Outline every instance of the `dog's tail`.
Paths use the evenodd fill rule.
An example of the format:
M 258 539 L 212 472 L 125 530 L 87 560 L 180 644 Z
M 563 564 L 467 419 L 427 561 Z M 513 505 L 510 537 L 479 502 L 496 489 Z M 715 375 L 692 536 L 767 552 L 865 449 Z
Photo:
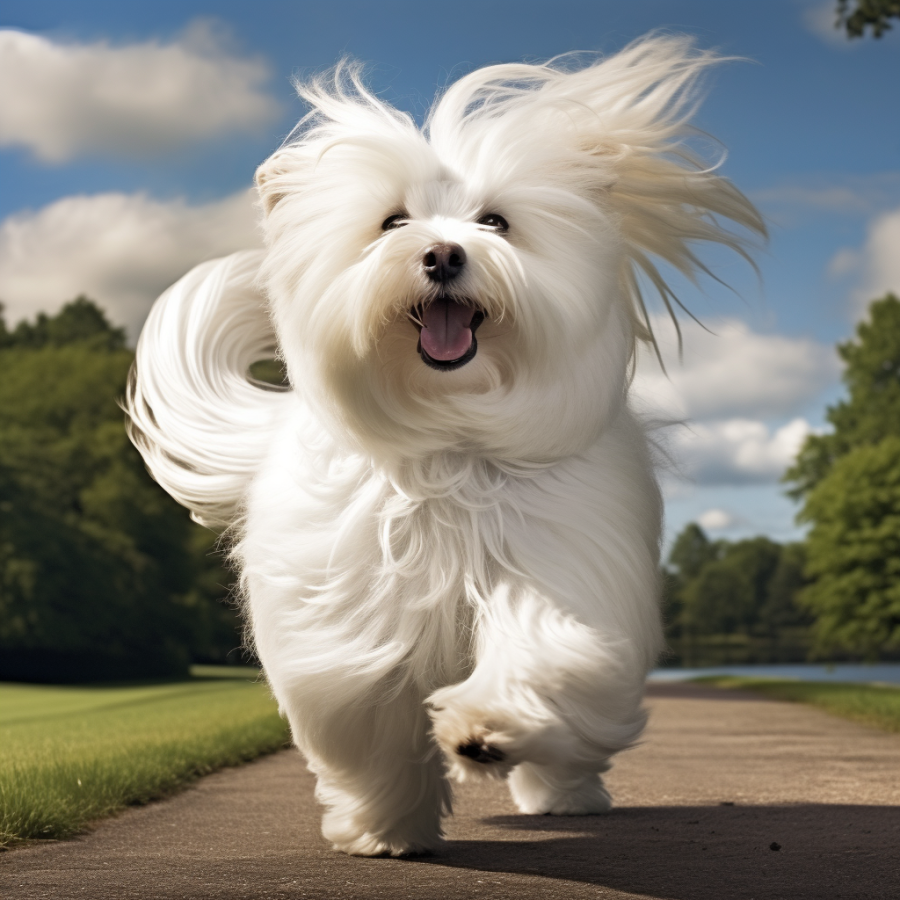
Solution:
M 265 301 L 255 283 L 263 251 L 249 251 L 199 265 L 158 298 L 140 335 L 125 402 L 129 434 L 154 478 L 201 523 L 215 528 L 231 525 L 239 515 L 249 481 L 263 457 L 277 421 L 290 396 L 286 390 L 252 379 L 249 368 L 254 362 L 276 356 L 276 342 Z

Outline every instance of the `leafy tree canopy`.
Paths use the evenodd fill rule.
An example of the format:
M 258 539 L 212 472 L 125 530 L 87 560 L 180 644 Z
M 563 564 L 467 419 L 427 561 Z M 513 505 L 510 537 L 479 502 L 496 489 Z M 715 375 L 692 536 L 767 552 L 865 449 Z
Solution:
M 216 606 L 208 576 L 215 571 L 220 584 L 228 579 L 208 554 L 212 536 L 189 521 L 187 514 L 148 476 L 141 459 L 126 437 L 117 397 L 122 396 L 133 356 L 124 344 L 124 336 L 92 302 L 81 296 L 54 315 L 8 330 L 0 317 L 0 638 L 4 677 L 16 677 L 37 660 L 78 661 L 120 676 L 169 672 L 182 668 L 203 648 L 222 640 L 230 651 L 237 643 L 233 614 Z
M 815 581 L 802 593 L 802 602 L 816 613 L 814 632 L 819 650 L 826 653 L 838 647 L 848 648 L 858 654 L 875 659 L 883 651 L 900 647 L 900 437 L 891 435 L 876 444 L 859 446 L 838 460 L 828 475 L 809 494 L 800 518 L 813 524 L 808 539 L 808 573 Z
M 857 325 L 857 339 L 838 345 L 838 352 L 845 364 L 843 380 L 848 390 L 849 397 L 827 410 L 826 418 L 834 428 L 830 433 L 809 436 L 801 449 L 796 461 L 785 475 L 785 481 L 793 485 L 787 493 L 795 499 L 802 499 L 827 475 L 838 459 L 859 445 L 874 445 L 886 436 L 900 436 L 900 300 L 892 293 L 870 305 L 869 319 Z
M 125 330 L 113 327 L 102 310 L 83 294 L 63 306 L 59 313 L 52 317 L 40 312 L 33 323 L 23 320 L 10 332 L 2 316 L 2 305 L 0 305 L 0 348 L 14 346 L 36 349 L 47 346 L 60 346 L 77 342 L 88 342 L 93 348 L 114 350 L 125 348 Z
M 855 339 L 837 347 L 846 366 L 843 378 L 849 396 L 826 412 L 834 431 L 808 438 L 785 479 L 793 483 L 792 496 L 805 502 L 797 519 L 812 525 L 807 544 L 807 574 L 813 581 L 802 593 L 801 602 L 815 615 L 813 633 L 819 653 L 843 650 L 873 658 L 900 645 L 900 387 L 900 299 L 890 294 L 870 305 L 868 318 L 857 326 Z
M 669 556 L 669 564 L 675 568 L 682 579 L 686 581 L 696 578 L 706 564 L 717 559 L 721 550 L 717 545 L 710 541 L 701 527 L 695 523 L 689 523 L 678 536 L 672 546 Z
M 807 615 L 796 605 L 797 595 L 803 582 L 804 555 L 802 545 L 781 545 L 762 536 L 734 542 L 710 541 L 699 525 L 690 522 L 675 540 L 667 562 L 675 570 L 668 573 L 667 590 L 669 605 L 670 635 L 712 635 L 735 634 L 754 635 L 774 638 L 781 628 L 806 625 Z
M 851 0 L 838 0 L 836 27 L 844 29 L 850 38 L 856 38 L 863 37 L 867 28 L 871 29 L 873 37 L 879 38 L 892 27 L 889 19 L 900 18 L 900 0 L 854 0 L 851 8 Z

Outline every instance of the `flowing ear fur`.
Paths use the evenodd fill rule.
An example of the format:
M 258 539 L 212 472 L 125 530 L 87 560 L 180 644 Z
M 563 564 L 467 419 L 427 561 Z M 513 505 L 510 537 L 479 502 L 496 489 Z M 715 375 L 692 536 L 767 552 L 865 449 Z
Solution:
M 363 79 L 363 66 L 359 62 L 344 59 L 333 69 L 306 82 L 295 78 L 294 85 L 300 99 L 308 105 L 309 111 L 298 123 L 275 154 L 258 167 L 255 178 L 264 211 L 268 216 L 286 196 L 303 188 L 305 181 L 323 157 L 335 146 L 356 144 L 370 151 L 377 150 L 378 143 L 395 141 L 408 142 L 411 136 L 421 140 L 417 127 L 410 116 L 384 103 L 366 88 Z
M 498 65 L 478 70 L 451 85 L 434 109 L 427 125 L 433 143 L 441 154 L 474 154 L 473 147 L 489 141 L 508 146 L 542 145 L 533 153 L 554 161 L 547 168 L 564 173 L 570 184 L 613 215 L 624 238 L 625 260 L 620 280 L 630 303 L 637 337 L 656 345 L 640 282 L 648 281 L 660 295 L 681 337 L 674 306 L 682 306 L 657 266 L 662 260 L 693 281 L 700 272 L 715 277 L 694 252 L 695 241 L 707 241 L 731 248 L 753 265 L 747 250 L 755 237 L 765 238 L 767 229 L 758 211 L 738 189 L 715 171 L 724 156 L 709 166 L 689 144 L 701 134 L 688 123 L 697 103 L 697 80 L 706 69 L 724 59 L 710 52 L 696 50 L 689 37 L 659 35 L 639 40 L 613 56 L 583 66 L 583 55 L 564 55 L 544 65 Z
M 278 203 L 283 199 L 287 192 L 283 177 L 291 170 L 287 160 L 283 154 L 276 153 L 259 166 L 255 174 L 255 181 L 263 211 L 266 216 L 270 215 Z

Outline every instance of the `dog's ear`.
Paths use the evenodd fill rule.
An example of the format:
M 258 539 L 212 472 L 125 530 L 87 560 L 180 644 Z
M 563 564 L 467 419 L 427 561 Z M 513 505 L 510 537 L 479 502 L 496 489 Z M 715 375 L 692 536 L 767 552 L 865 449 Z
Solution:
M 255 182 L 265 215 L 269 216 L 277 204 L 284 198 L 288 191 L 285 181 L 290 168 L 287 154 L 280 152 L 276 152 L 258 167 L 255 174 Z
M 712 65 L 724 61 L 714 53 L 695 49 L 689 37 L 659 34 L 636 41 L 615 55 L 583 63 L 581 55 L 559 57 L 546 65 L 503 64 L 476 70 L 450 87 L 429 117 L 429 133 L 442 158 L 472 159 L 489 157 L 483 152 L 486 135 L 499 151 L 489 158 L 501 157 L 504 147 L 513 148 L 505 169 L 526 167 L 526 177 L 555 178 L 594 201 L 611 216 L 623 239 L 623 281 L 639 326 L 638 335 L 653 342 L 651 322 L 643 300 L 643 285 L 656 288 L 677 326 L 674 307 L 681 305 L 658 266 L 660 260 L 690 279 L 701 273 L 717 278 L 695 253 L 698 242 L 725 245 L 748 260 L 755 236 L 766 237 L 766 224 L 749 199 L 717 171 L 724 154 L 707 161 L 706 139 L 689 123 L 697 102 L 697 81 Z

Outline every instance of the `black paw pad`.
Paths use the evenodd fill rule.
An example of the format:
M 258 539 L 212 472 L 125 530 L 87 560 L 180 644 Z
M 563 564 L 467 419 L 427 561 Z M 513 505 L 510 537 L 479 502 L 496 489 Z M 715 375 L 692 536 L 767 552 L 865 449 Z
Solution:
M 503 751 L 495 747 L 476 740 L 471 740 L 467 742 L 459 745 L 455 750 L 459 755 L 464 756 L 480 764 L 489 764 L 503 761 L 506 755 Z

